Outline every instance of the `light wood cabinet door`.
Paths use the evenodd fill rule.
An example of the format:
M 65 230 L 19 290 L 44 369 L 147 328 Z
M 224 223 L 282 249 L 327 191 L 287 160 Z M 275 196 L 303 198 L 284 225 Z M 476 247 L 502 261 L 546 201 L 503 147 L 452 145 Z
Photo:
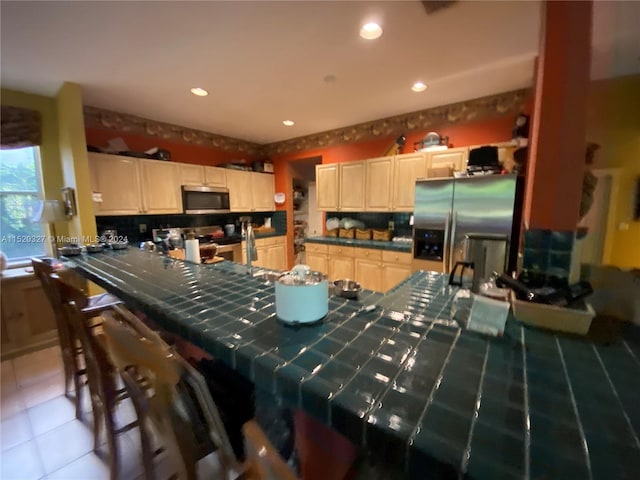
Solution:
M 423 153 L 397 155 L 394 160 L 393 191 L 393 200 L 392 209 L 395 211 L 414 211 L 415 184 L 416 179 L 426 177 L 426 155 Z
M 329 259 L 329 274 L 328 272 L 329 279 L 333 281 L 343 279 L 354 279 L 354 259 L 351 257 L 334 256 L 332 255 Z
M 247 172 L 238 170 L 229 169 L 226 173 L 227 187 L 229 191 L 230 210 L 233 212 L 250 212 L 252 208 L 252 191 L 251 172 Z
M 382 287 L 380 291 L 385 292 L 392 288 L 411 275 L 411 265 L 395 264 L 391 264 L 387 263 L 382 266 Z
M 204 172 L 204 167 L 200 165 L 183 164 L 179 164 L 180 181 L 180 185 L 203 186 L 205 181 Z
M 339 207 L 339 164 L 327 164 L 325 165 L 316 165 L 316 195 L 317 209 L 323 211 L 338 211 Z
M 275 211 L 274 195 L 275 193 L 274 180 L 274 176 L 270 174 L 259 173 L 255 172 L 250 172 L 251 177 L 252 199 L 252 211 Z
M 204 166 L 204 183 L 209 186 L 227 187 L 226 176 L 226 169 L 217 167 Z
M 392 207 L 392 191 L 393 169 L 393 157 L 384 157 L 382 158 L 367 160 L 365 169 L 366 173 L 365 192 L 365 211 L 389 211 Z
M 281 271 L 286 270 L 286 253 L 285 242 L 270 246 L 268 252 L 268 268 Z
M 382 266 L 380 262 L 378 262 L 360 258 L 356 258 L 354 262 L 354 272 L 355 280 L 360 284 L 362 288 L 382 292 L 382 277 L 381 279 Z
M 328 265 L 327 255 L 325 254 L 307 251 L 306 252 L 306 259 L 305 261 L 312 271 L 316 271 L 321 272 L 328 275 L 329 270 Z
M 161 214 L 182 213 L 182 205 L 178 180 L 178 165 L 173 162 L 148 160 L 139 160 L 142 196 L 143 200 L 143 213 L 156 214 Z
M 360 212 L 364 210 L 365 184 L 365 161 L 359 161 L 340 164 L 339 183 L 340 187 L 339 204 L 339 211 L 346 212 Z
M 99 194 L 101 201 L 93 202 L 95 215 L 136 215 L 142 212 L 142 204 L 138 159 L 105 154 L 89 153 L 90 178 L 92 183 L 92 190 L 94 194 Z
M 433 169 L 448 167 L 455 171 L 458 171 L 466 169 L 469 149 L 465 147 L 463 148 L 449 149 L 449 150 L 433 152 L 429 153 L 428 162 L 428 168 Z

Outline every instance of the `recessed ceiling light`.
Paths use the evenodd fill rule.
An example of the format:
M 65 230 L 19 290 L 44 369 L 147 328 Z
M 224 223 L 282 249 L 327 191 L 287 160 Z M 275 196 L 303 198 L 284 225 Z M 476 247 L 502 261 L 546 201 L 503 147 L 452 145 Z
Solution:
M 293 126 L 295 123 L 293 121 L 289 120 L 284 120 L 282 123 L 286 126 Z
M 209 92 L 199 87 L 195 87 L 190 89 L 191 93 L 197 96 L 207 96 Z
M 377 23 L 371 22 L 361 27 L 359 35 L 364 39 L 371 40 L 379 38 L 382 34 L 382 29 Z
M 411 88 L 414 92 L 421 92 L 425 90 L 426 90 L 427 86 L 422 82 L 417 82 L 413 84 Z

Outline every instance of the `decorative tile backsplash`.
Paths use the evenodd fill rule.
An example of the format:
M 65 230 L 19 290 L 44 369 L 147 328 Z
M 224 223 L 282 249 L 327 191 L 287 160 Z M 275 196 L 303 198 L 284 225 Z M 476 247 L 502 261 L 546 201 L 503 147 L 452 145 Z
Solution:
M 278 211 L 274 212 L 267 212 L 235 213 L 207 215 L 187 215 L 181 214 L 159 215 L 108 216 L 96 216 L 97 231 L 99 235 L 104 229 L 116 229 L 119 236 L 126 236 L 131 243 L 151 240 L 152 229 L 171 227 L 180 227 L 184 228 L 217 225 L 223 226 L 228 223 L 232 223 L 236 225 L 238 232 L 240 226 L 239 217 L 246 215 L 252 216 L 252 222 L 260 225 L 264 224 L 264 219 L 272 217 L 272 227 L 279 233 L 286 234 L 286 229 L 287 218 L 286 211 Z M 146 232 L 140 233 L 141 225 L 146 225 Z
M 532 229 L 524 232 L 524 245 L 523 268 L 529 270 L 539 273 L 544 273 L 562 278 L 568 278 L 570 274 L 572 253 L 574 244 L 575 233 L 570 231 L 556 231 L 537 229 Z

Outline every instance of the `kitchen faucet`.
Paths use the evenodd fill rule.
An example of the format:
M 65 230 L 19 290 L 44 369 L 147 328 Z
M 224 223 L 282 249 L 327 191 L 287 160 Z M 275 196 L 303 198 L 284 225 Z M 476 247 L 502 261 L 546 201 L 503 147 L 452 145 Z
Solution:
M 255 235 L 251 223 L 251 217 L 241 217 L 240 220 L 243 225 L 243 229 L 245 232 L 246 252 L 247 264 L 247 273 L 252 276 L 253 273 L 252 261 L 258 261 L 257 251 L 255 241 Z

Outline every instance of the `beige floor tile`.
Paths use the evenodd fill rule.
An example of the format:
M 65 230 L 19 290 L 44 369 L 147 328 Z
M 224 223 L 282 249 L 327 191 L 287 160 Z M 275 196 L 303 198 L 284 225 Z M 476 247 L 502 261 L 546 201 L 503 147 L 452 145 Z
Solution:
M 0 423 L 0 438 L 1 448 L 3 452 L 6 450 L 33 439 L 33 435 L 27 414 L 24 411 L 18 414 L 5 420 Z
M 20 389 L 20 394 L 25 405 L 28 408 L 35 406 L 64 394 L 64 376 L 61 374 L 56 374 L 37 383 Z
M 85 455 L 47 476 L 47 480 L 108 480 L 110 477 L 109 467 L 97 456 L 92 452 Z
M 49 431 L 75 419 L 75 407 L 73 402 L 63 395 L 42 403 L 31 408 L 27 411 L 33 431 L 36 436 Z
M 55 471 L 77 459 L 93 450 L 93 434 L 86 426 L 77 420 L 74 420 L 35 438 L 47 474 Z
M 63 367 L 61 357 L 49 349 L 39 351 L 13 359 L 13 364 L 16 381 L 19 388 L 25 388 L 41 382 L 53 376 L 59 375 L 63 373 Z
M 26 409 L 24 402 L 21 395 L 19 391 L 14 392 L 0 397 L 0 419 L 3 420 L 14 416 Z
M 133 479 L 142 474 L 143 470 L 142 460 L 140 451 L 132 441 L 130 437 L 126 434 L 118 436 L 118 444 L 120 459 L 120 478 Z M 165 477 L 159 476 L 160 479 Z
M 17 387 L 12 360 L 8 360 L 1 362 L 0 377 L 0 395 L 3 397 L 16 391 Z
M 35 480 L 43 478 L 45 473 L 42 462 L 38 453 L 38 448 L 33 440 L 15 447 L 6 451 L 2 452 L 0 472 L 0 477 L 3 480 Z

